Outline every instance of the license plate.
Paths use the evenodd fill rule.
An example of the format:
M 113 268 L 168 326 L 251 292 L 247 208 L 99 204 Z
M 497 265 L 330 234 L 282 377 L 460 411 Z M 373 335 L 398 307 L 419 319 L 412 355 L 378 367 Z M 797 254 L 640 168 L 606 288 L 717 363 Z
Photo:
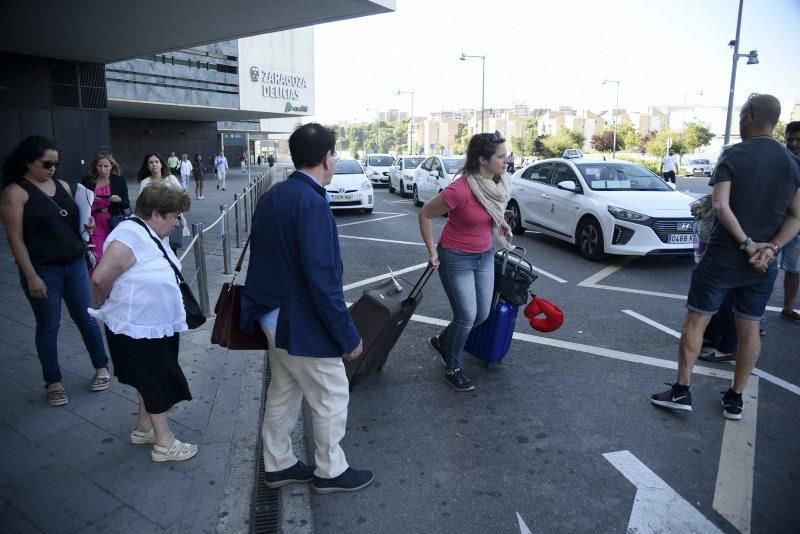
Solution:
M 667 243 L 672 244 L 692 244 L 694 241 L 694 234 L 669 234 Z
M 345 200 L 349 201 L 354 199 L 354 196 L 351 194 L 332 194 L 332 199 L 336 201 L 337 200 L 345 201 Z

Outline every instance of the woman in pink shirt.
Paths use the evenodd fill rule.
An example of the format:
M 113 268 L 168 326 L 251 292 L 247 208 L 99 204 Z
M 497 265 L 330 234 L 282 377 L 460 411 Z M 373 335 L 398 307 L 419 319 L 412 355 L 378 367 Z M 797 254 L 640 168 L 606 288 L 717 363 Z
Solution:
M 504 247 L 512 248 L 505 237 L 512 234 L 504 219 L 504 213 L 509 197 L 511 179 L 507 172 L 507 146 L 499 132 L 473 135 L 468 145 L 465 165 L 461 175 L 423 207 L 419 214 L 420 230 L 430 255 L 429 264 L 439 271 L 440 278 L 453 310 L 453 319 L 441 333 L 430 338 L 429 343 L 441 356 L 446 366 L 445 381 L 458 391 L 469 391 L 475 388 L 462 371 L 462 352 L 471 329 L 480 324 L 489 316 L 494 286 L 494 273 L 492 239 L 493 233 Z M 448 218 L 437 245 L 435 242 L 432 220 L 447 213 Z

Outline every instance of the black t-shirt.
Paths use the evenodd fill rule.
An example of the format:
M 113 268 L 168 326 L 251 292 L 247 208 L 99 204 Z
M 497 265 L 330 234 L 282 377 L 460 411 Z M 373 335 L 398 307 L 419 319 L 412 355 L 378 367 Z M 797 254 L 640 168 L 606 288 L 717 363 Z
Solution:
M 23 207 L 23 239 L 33 265 L 62 265 L 70 263 L 81 257 L 84 252 L 84 244 L 78 233 L 79 213 L 77 206 L 70 193 L 56 179 L 56 192 L 50 201 L 42 190 L 22 179 L 18 184 L 28 192 L 28 200 Z M 66 216 L 60 215 L 60 207 L 67 212 Z
M 729 205 L 746 235 L 757 242 L 768 242 L 774 237 L 786 216 L 787 210 L 800 184 L 800 161 L 783 145 L 771 138 L 765 137 L 758 137 L 746 140 L 730 147 L 723 152 L 715 168 L 710 184 L 727 181 L 731 182 Z M 717 219 L 708 242 L 722 246 L 738 248 L 739 245 Z

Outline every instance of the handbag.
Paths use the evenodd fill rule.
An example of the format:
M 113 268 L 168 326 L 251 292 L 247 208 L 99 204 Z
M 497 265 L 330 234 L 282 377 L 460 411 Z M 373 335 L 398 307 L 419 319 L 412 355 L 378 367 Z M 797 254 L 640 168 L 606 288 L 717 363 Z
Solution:
M 241 269 L 252 236 L 252 232 L 246 240 L 240 257 L 234 270 L 234 275 L 232 280 L 223 284 L 214 309 L 216 317 L 211 336 L 211 343 L 233 350 L 268 350 L 268 343 L 265 335 L 260 328 L 251 333 L 241 330 L 240 325 L 241 310 L 240 306 L 242 285 L 234 282 Z
M 181 273 L 170 260 L 164 247 L 160 240 L 153 236 L 146 224 L 138 218 L 133 217 L 128 220 L 135 222 L 145 228 L 153 241 L 155 242 L 174 272 L 182 298 L 186 317 L 186 323 L 190 329 L 195 329 L 201 326 L 206 322 L 206 318 L 198 302 L 192 292 L 190 287 L 186 282 Z
M 126 220 L 130 217 L 131 213 L 130 208 L 126 208 L 120 213 L 111 215 L 109 222 L 109 226 L 110 230 L 115 229 L 122 221 Z
M 515 306 L 525 305 L 528 301 L 530 285 L 539 277 L 534 273 L 532 265 L 523 256 L 527 253 L 523 247 L 516 247 L 512 250 L 502 249 L 495 254 L 494 259 L 495 278 L 494 291 L 505 301 Z M 521 254 L 516 250 L 522 250 Z

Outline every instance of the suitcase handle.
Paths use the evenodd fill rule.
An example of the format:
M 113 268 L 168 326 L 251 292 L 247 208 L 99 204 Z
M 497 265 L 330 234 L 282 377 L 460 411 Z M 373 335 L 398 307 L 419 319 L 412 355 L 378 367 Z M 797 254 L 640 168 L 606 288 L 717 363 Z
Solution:
M 410 292 L 408 297 L 401 302 L 401 306 L 406 307 L 409 303 L 413 303 L 417 298 L 433 273 L 433 268 L 428 264 L 425 270 Z
M 507 266 L 508 261 L 508 257 L 511 253 L 520 260 L 516 268 L 519 268 L 519 265 L 523 262 L 529 266 L 532 271 L 532 266 L 525 257 L 526 251 L 524 247 L 519 246 L 515 246 L 513 250 L 505 249 L 499 252 L 503 258 L 503 262 L 501 268 L 501 274 L 505 274 Z M 521 250 L 523 254 L 516 252 L 517 249 Z

